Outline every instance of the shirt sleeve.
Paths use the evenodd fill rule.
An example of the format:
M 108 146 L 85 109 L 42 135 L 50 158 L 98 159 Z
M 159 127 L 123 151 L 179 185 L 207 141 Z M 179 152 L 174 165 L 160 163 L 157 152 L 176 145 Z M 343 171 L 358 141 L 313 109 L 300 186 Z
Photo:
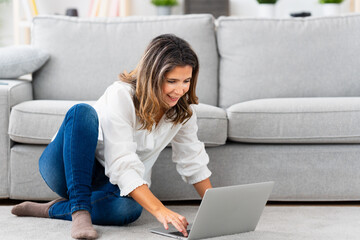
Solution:
M 198 140 L 197 133 L 198 128 L 197 123 L 197 118 L 195 112 L 193 108 L 193 114 L 191 118 L 183 125 L 175 136 L 172 141 L 172 159 L 176 164 L 176 168 L 178 172 L 182 177 L 184 181 L 190 184 L 194 184 L 198 182 L 202 181 L 210 177 L 211 173 L 207 166 L 209 159 L 208 155 L 205 150 L 204 144 Z
M 131 95 L 124 89 L 117 87 L 118 88 L 109 89 L 105 96 L 102 112 L 99 117 L 100 122 L 103 134 L 105 168 L 105 173 L 109 178 L 111 183 L 118 185 L 121 191 L 120 196 L 126 196 L 136 188 L 144 184 L 150 185 L 143 179 L 145 170 L 144 164 L 141 161 L 136 153 L 137 144 L 134 140 L 134 129 L 136 121 L 135 111 Z

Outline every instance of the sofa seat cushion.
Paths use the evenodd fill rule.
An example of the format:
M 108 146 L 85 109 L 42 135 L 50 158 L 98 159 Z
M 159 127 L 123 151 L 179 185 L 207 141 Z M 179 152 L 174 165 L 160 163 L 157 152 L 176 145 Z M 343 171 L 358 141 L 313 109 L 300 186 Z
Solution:
M 21 103 L 13 107 L 10 115 L 9 132 L 10 138 L 15 142 L 31 144 L 48 144 L 59 128 L 64 118 L 67 111 L 74 105 L 81 102 L 93 105 L 96 101 L 69 101 L 47 100 L 35 100 Z M 204 104 L 199 104 L 195 109 L 198 119 L 198 124 L 199 128 L 198 135 L 200 140 L 204 142 L 206 146 L 216 146 L 225 144 L 227 136 L 227 122 L 225 110 L 212 106 Z
M 205 104 L 194 105 L 195 112 L 196 110 L 198 129 L 198 137 L 200 141 L 204 142 L 206 147 L 218 146 L 226 144 L 227 136 L 228 122 L 226 112 L 225 110 L 217 107 Z
M 19 104 L 13 107 L 10 115 L 9 132 L 10 139 L 16 142 L 32 144 L 48 144 L 61 125 L 67 111 L 74 105 L 81 102 L 79 101 L 68 101 L 46 100 L 35 100 L 33 101 L 27 101 Z M 95 103 L 95 101 L 80 101 L 91 105 Z
M 353 97 L 347 98 L 293 98 L 271 99 L 262 99 L 249 101 L 236 104 L 228 108 L 227 112 L 229 120 L 229 127 L 228 136 L 230 140 L 241 142 L 268 143 L 360 143 L 360 98 Z

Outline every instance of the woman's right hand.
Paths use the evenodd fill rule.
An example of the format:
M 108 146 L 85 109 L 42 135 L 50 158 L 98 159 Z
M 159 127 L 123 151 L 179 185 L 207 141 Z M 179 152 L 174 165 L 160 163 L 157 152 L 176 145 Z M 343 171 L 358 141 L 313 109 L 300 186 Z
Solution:
M 164 206 L 159 199 L 154 196 L 146 184 L 145 184 L 138 187 L 130 193 L 130 196 L 154 216 L 156 217 L 159 222 L 163 224 L 164 227 L 167 231 L 169 228 L 167 223 L 170 223 L 180 232 L 187 238 L 187 229 L 188 223 L 185 217 L 177 213 L 172 211 Z
M 186 237 L 188 236 L 187 229 L 187 227 L 189 224 L 184 216 L 172 211 L 166 207 L 162 207 L 154 213 L 154 215 L 160 223 L 162 223 L 165 229 L 167 230 L 169 229 L 168 224 L 169 223 L 170 223 L 180 232 Z

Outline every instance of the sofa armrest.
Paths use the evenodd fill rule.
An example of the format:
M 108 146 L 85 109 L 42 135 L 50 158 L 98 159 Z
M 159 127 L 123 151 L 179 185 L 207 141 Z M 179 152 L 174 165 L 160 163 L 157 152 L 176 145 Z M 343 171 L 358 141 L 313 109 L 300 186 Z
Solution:
M 8 134 L 9 120 L 10 112 L 12 107 L 21 102 L 27 101 L 33 99 L 32 90 L 32 83 L 28 81 L 22 80 L 10 80 L 0 79 L 0 167 L 0 198 L 9 198 L 9 179 L 8 172 L 9 165 L 10 143 L 10 139 Z

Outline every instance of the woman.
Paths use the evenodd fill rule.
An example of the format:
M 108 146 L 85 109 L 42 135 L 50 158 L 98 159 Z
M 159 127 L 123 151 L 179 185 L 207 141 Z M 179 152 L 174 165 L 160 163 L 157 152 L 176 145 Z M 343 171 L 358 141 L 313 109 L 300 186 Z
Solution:
M 195 92 L 199 68 L 197 56 L 187 42 L 173 35 L 166 34 L 157 37 L 151 41 L 136 69 L 129 73 L 120 74 L 120 80 L 110 85 L 93 107 L 86 104 L 77 104 L 68 111 L 58 132 L 41 156 L 39 162 L 40 173 L 50 188 L 63 198 L 44 204 L 27 202 L 14 206 L 12 213 L 19 216 L 27 216 L 48 217 L 57 219 L 72 220 L 71 237 L 92 239 L 97 238 L 97 233 L 91 223 L 102 225 L 123 225 L 135 221 L 140 215 L 143 208 L 150 212 L 167 230 L 169 222 L 185 236 L 188 223 L 185 217 L 166 208 L 149 190 L 151 169 L 160 153 L 170 142 L 172 143 L 173 159 L 183 180 L 193 185 L 201 197 L 211 185 L 209 178 L 211 173 L 207 167 L 208 159 L 204 146 L 196 137 L 197 127 L 195 114 L 190 104 L 198 104 Z

